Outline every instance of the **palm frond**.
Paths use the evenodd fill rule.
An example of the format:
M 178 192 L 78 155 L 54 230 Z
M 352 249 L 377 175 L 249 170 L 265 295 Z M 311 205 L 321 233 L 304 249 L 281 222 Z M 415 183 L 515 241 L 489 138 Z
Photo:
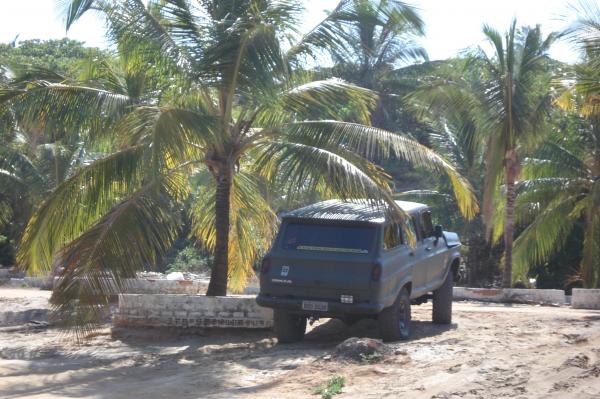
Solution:
M 184 71 L 189 72 L 196 59 L 189 54 L 187 49 L 174 40 L 165 24 L 166 22 L 159 13 L 153 12 L 157 10 L 155 2 L 150 2 L 147 7 L 143 0 L 125 0 L 127 1 L 103 5 L 102 10 L 108 18 L 110 34 L 116 43 L 123 48 L 127 49 L 146 48 L 148 54 L 157 59 L 161 59 L 179 67 Z
M 123 290 L 123 278 L 132 278 L 147 265 L 153 265 L 170 247 L 176 236 L 178 225 L 169 208 L 170 204 L 168 197 L 161 190 L 151 189 L 152 184 L 142 188 L 115 206 L 81 235 L 64 247 L 57 258 L 55 266 L 60 271 L 58 284 L 55 288 L 50 300 L 57 318 L 80 336 L 99 327 L 109 311 L 109 298 Z
M 96 0 L 63 0 L 65 10 L 64 10 L 66 29 L 69 30 L 73 23 L 81 17 L 85 13 L 94 7 L 95 3 L 99 2 Z
M 118 121 L 110 132 L 118 144 L 125 147 L 139 145 L 144 145 L 153 162 L 153 168 L 157 170 L 164 168 L 170 169 L 178 164 L 188 161 L 198 160 L 202 158 L 202 151 L 210 147 L 218 147 L 220 138 L 216 135 L 217 117 L 202 114 L 193 110 L 168 107 L 139 106 Z
M 339 20 L 340 16 L 351 11 L 353 5 L 351 0 L 341 0 L 331 12 L 321 21 L 308 32 L 286 52 L 285 56 L 289 61 L 293 62 L 297 61 L 300 57 L 305 56 L 316 58 L 319 53 L 323 48 L 333 52 L 339 52 L 344 46 L 346 33 L 344 32 L 343 27 Z
M 28 223 L 24 233 L 18 254 L 18 262 L 31 273 L 40 274 L 51 269 L 54 256 L 58 253 L 63 246 L 80 236 L 113 207 L 122 197 L 132 193 L 141 187 L 145 172 L 142 160 L 143 154 L 143 147 L 131 147 L 94 162 L 80 169 L 62 184 L 38 207 Z
M 578 198 L 570 196 L 559 196 L 551 202 L 517 238 L 515 244 L 513 256 L 514 268 L 513 280 L 521 279 L 525 281 L 530 267 L 541 263 L 549 259 L 552 254 L 561 249 L 565 242 L 574 225 L 574 220 L 580 216 L 572 213 Z
M 264 127 L 272 127 L 296 118 L 301 119 L 311 118 L 317 116 L 324 119 L 343 119 L 348 108 L 352 108 L 352 113 L 357 116 L 360 123 L 369 124 L 371 111 L 376 107 L 377 94 L 371 91 L 337 79 L 314 81 L 300 85 L 276 95 L 273 103 L 262 101 L 256 119 L 257 124 Z
M 124 113 L 129 103 L 128 97 L 103 90 L 89 87 L 54 84 L 42 81 L 32 83 L 28 89 L 0 89 L 0 113 L 8 112 L 11 107 L 18 116 L 18 119 L 26 123 L 41 124 L 43 128 L 52 133 L 61 132 L 68 134 L 87 132 L 92 135 L 105 130 L 110 122 L 114 121 Z
M 384 159 L 394 156 L 406 160 L 414 166 L 439 173 L 446 174 L 450 180 L 461 213 L 468 219 L 473 218 L 478 211 L 478 204 L 470 183 L 457 171 L 455 167 L 435 152 L 416 141 L 399 134 L 372 127 L 351 123 L 331 121 L 305 121 L 288 125 L 286 136 L 293 140 L 301 139 L 315 147 L 328 148 L 341 147 L 371 159 Z

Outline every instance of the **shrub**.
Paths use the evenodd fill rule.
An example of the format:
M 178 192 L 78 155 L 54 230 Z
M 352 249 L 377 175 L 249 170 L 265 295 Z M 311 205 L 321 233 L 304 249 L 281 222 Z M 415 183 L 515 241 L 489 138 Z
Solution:
M 327 382 L 326 386 L 320 386 L 315 389 L 314 393 L 317 395 L 321 395 L 321 399 L 332 399 L 333 395 L 341 394 L 343 388 L 345 384 L 345 378 L 340 375 L 333 375 Z
M 199 274 L 208 272 L 210 269 L 210 261 L 209 257 L 193 246 L 187 246 L 178 253 L 174 261 L 167 266 L 166 271 L 167 273 L 174 272 L 182 272 L 195 273 Z

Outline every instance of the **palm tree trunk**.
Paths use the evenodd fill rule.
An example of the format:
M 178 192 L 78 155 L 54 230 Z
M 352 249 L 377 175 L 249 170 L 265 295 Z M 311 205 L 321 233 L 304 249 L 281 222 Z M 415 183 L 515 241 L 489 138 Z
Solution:
M 209 285 L 206 295 L 211 296 L 225 296 L 227 292 L 228 266 L 228 254 L 230 221 L 230 198 L 233 174 L 231 168 L 224 167 L 216 176 L 216 188 L 215 219 L 216 239 L 214 257 L 214 261 Z
M 509 165 L 506 171 L 507 175 L 506 180 L 506 199 L 505 218 L 504 241 L 505 246 L 503 280 L 502 284 L 504 288 L 510 288 L 512 285 L 512 257 L 514 234 L 514 228 L 515 198 L 516 194 L 515 183 L 515 171 L 513 165 Z

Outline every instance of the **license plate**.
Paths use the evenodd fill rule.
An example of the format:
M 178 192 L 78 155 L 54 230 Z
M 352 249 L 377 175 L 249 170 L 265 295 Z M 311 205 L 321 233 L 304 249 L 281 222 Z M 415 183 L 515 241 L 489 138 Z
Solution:
M 317 311 L 327 311 L 328 309 L 328 304 L 327 302 L 317 301 L 302 301 L 302 309 L 304 310 Z

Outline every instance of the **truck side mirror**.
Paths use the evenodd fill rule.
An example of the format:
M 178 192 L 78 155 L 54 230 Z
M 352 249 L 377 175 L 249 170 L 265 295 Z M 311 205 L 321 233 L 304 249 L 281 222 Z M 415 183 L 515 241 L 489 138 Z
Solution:
M 437 245 L 438 242 L 441 237 L 443 237 L 443 229 L 441 225 L 435 225 L 434 230 L 435 244 Z

